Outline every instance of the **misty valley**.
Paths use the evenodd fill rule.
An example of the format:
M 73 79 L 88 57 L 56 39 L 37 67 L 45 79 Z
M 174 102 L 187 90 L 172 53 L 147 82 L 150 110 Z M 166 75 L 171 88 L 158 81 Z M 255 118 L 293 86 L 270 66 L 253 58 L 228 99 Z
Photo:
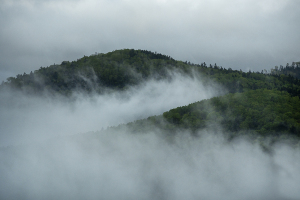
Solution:
M 265 70 L 257 72 L 227 69 L 215 64 L 202 63 L 198 64 L 176 60 L 169 56 L 145 50 L 123 49 L 105 53 L 97 53 L 80 58 L 75 61 L 65 61 L 13 77 L 9 77 L 0 86 L 0 199 L 177 199 L 273 199 L 300 199 L 300 62 L 293 62 L 291 65 L 276 67 L 269 72 Z

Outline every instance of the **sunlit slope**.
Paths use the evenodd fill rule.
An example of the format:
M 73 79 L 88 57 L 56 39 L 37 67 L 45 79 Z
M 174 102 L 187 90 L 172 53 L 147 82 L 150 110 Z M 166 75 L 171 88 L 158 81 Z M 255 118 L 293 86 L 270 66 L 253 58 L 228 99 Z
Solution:
M 179 130 L 189 130 L 195 133 L 204 129 L 217 129 L 233 135 L 245 134 L 244 133 L 263 136 L 271 136 L 292 135 L 300 138 L 300 102 L 299 97 L 293 97 L 288 93 L 275 90 L 259 89 L 257 90 L 252 90 L 242 93 L 229 94 L 222 96 L 200 101 L 184 106 L 172 109 L 168 112 L 164 112 L 163 115 L 150 117 L 148 119 L 140 120 L 124 125 L 120 125 L 111 129 L 121 129 L 125 127 L 131 130 L 131 132 L 146 132 L 158 128 L 165 131 L 170 134 L 175 133 Z
M 153 79 L 171 79 L 170 72 L 174 71 L 193 76 L 200 76 L 204 82 L 213 81 L 219 83 L 231 93 L 240 92 L 264 88 L 269 89 L 276 89 L 282 91 L 286 91 L 293 96 L 300 96 L 300 81 L 292 76 L 283 74 L 279 75 L 275 73 L 271 74 L 265 74 L 261 72 L 245 72 L 224 68 L 215 64 L 211 65 L 204 62 L 200 64 L 195 64 L 188 62 L 177 61 L 169 56 L 144 50 L 122 49 L 124 50 L 118 50 L 104 54 L 97 54 L 89 56 L 85 56 L 72 62 L 64 61 L 60 64 L 52 65 L 48 67 L 43 67 L 28 74 L 20 74 L 15 77 L 9 77 L 5 83 L 2 83 L 0 88 L 7 86 L 20 90 L 35 94 L 39 94 L 44 91 L 62 94 L 69 96 L 75 91 L 91 93 L 91 92 L 102 93 L 105 89 L 124 90 L 133 85 L 137 85 L 146 80 Z

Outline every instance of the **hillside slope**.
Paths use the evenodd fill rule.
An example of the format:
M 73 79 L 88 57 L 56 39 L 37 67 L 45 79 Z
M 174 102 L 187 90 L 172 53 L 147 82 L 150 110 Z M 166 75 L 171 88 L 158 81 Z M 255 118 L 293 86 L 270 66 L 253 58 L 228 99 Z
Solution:
M 198 102 L 185 106 L 175 108 L 158 116 L 151 117 L 127 125 L 133 132 L 149 130 L 156 127 L 172 132 L 178 129 L 188 129 L 194 132 L 198 130 L 211 127 L 220 126 L 227 131 L 235 134 L 252 131 L 261 135 L 267 135 L 286 134 L 300 136 L 300 106 L 299 102 L 300 92 L 300 80 L 290 75 L 278 74 L 265 74 L 257 72 L 244 72 L 230 69 L 226 69 L 215 64 L 207 66 L 205 62 L 200 64 L 194 64 L 187 62 L 177 61 L 168 56 L 143 50 L 124 49 L 102 54 L 87 56 L 72 62 L 64 61 L 59 65 L 54 65 L 47 67 L 42 67 L 33 73 L 20 75 L 8 78 L 8 81 L 1 84 L 2 89 L 7 87 L 27 93 L 40 95 L 45 91 L 66 96 L 71 96 L 73 92 L 94 93 L 100 94 L 107 90 L 125 90 L 132 86 L 138 85 L 148 80 L 172 79 L 172 73 L 176 72 L 194 78 L 200 78 L 205 85 L 215 82 L 224 88 L 228 95 Z
M 168 135 L 175 135 L 179 132 L 187 131 L 197 135 L 198 132 L 204 130 L 211 130 L 223 132 L 227 134 L 231 137 L 242 135 L 246 135 L 255 137 L 270 137 L 279 138 L 289 136 L 300 139 L 300 102 L 299 97 L 293 97 L 288 93 L 275 90 L 259 89 L 257 90 L 252 90 L 242 93 L 230 94 L 201 101 L 169 110 L 161 115 L 151 117 L 115 127 L 111 127 L 106 131 L 113 132 L 123 130 L 127 130 L 132 133 L 144 133 L 154 131 L 158 129 Z
M 171 79 L 170 72 L 178 72 L 192 76 L 201 76 L 202 82 L 207 82 L 214 81 L 226 88 L 228 92 L 232 93 L 258 89 L 275 89 L 281 91 L 286 91 L 293 96 L 300 96 L 300 81 L 292 76 L 283 74 L 265 74 L 257 72 L 245 72 L 225 68 L 215 65 L 208 65 L 204 62 L 200 64 L 195 64 L 188 62 L 177 61 L 169 56 L 144 50 L 122 49 L 124 50 L 118 50 L 104 54 L 98 54 L 84 57 L 71 62 L 67 61 L 63 61 L 60 65 L 52 65 L 48 67 L 43 67 L 28 74 L 20 74 L 15 77 L 9 77 L 6 82 L 2 83 L 0 88 L 8 87 L 24 91 L 31 94 L 40 94 L 46 91 L 69 96 L 75 91 L 90 93 L 92 92 L 101 93 L 107 89 L 120 90 L 125 90 L 130 86 L 137 85 L 146 80 L 153 79 Z

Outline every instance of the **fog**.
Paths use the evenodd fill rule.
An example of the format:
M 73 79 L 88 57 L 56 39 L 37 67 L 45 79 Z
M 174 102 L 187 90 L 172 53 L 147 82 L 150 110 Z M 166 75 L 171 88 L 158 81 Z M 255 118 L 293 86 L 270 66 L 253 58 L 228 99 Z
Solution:
M 158 199 L 273 199 L 300 199 L 300 149 L 287 143 L 279 142 L 273 145 L 271 153 L 263 151 L 258 142 L 245 138 L 241 138 L 228 142 L 221 131 L 204 130 L 198 133 L 197 137 L 191 135 L 187 132 L 182 132 L 170 137 L 166 137 L 163 130 L 155 130 L 149 133 L 132 134 L 125 129 L 115 133 L 106 131 L 89 132 L 151 116 L 160 114 L 174 107 L 186 105 L 193 102 L 219 95 L 214 85 L 202 83 L 199 77 L 190 78 L 175 73 L 173 79 L 166 81 L 156 81 L 152 80 L 123 92 L 109 92 L 102 95 L 90 95 L 74 94 L 76 100 L 68 101 L 61 97 L 54 98 L 25 96 L 14 92 L 1 93 L 0 129 L 1 136 L 0 161 L 0 199 Z
M 299 199 L 300 171 L 300 152 L 286 145 L 276 146 L 272 155 L 263 152 L 259 145 L 242 140 L 228 144 L 218 133 L 206 132 L 199 133 L 201 137 L 191 137 L 186 133 L 179 135 L 170 143 L 159 136 L 161 132 L 136 135 L 124 132 L 113 134 L 98 133 L 96 137 L 89 138 L 89 134 L 73 139 L 63 139 L 14 149 L 8 148 L 0 151 L 1 162 L 0 167 L 1 178 L 0 183 L 0 191 L 1 199 L 173 199 L 226 199 L 230 200 L 239 199 Z
M 119 92 L 109 91 L 101 95 L 94 94 L 86 95 L 76 91 L 70 100 L 59 96 L 55 97 L 45 95 L 41 97 L 25 95 L 15 92 L 9 91 L 1 94 L 0 103 L 0 146 L 24 143 L 35 140 L 84 132 L 101 130 L 110 126 L 114 126 L 155 115 L 159 115 L 166 111 L 179 106 L 187 105 L 196 101 L 210 98 L 222 92 L 216 92 L 216 86 L 204 86 L 199 77 L 196 76 L 193 78 L 175 73 L 172 79 L 159 81 L 151 80 L 134 87 L 130 87 L 127 91 Z

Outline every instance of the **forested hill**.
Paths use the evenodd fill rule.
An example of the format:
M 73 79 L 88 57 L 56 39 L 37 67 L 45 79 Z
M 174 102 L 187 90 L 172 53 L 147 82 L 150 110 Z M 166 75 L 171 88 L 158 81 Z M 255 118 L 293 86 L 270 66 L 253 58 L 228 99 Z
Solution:
M 157 127 L 170 132 L 181 129 L 188 129 L 194 131 L 215 126 L 216 124 L 221 125 L 227 132 L 236 133 L 253 131 L 261 135 L 265 135 L 283 133 L 290 134 L 300 137 L 300 80 L 295 76 L 299 67 L 298 63 L 290 67 L 273 69 L 271 73 L 256 72 L 227 69 L 215 64 L 211 65 L 204 62 L 200 64 L 194 64 L 189 62 L 177 61 L 169 56 L 144 50 L 123 49 L 104 54 L 98 53 L 80 58 L 76 61 L 64 61 L 60 64 L 43 67 L 30 73 L 11 77 L 1 84 L 0 89 L 11 88 L 35 95 L 40 95 L 44 92 L 71 96 L 74 91 L 88 93 L 102 93 L 108 89 L 115 90 L 125 90 L 131 86 L 139 84 L 150 79 L 172 79 L 172 73 L 180 73 L 192 77 L 200 77 L 205 85 L 214 82 L 221 85 L 230 94 L 194 103 L 187 106 L 175 108 L 159 116 L 155 116 L 126 125 L 134 132 L 150 129 Z M 291 76 L 291 69 L 295 74 Z
M 275 66 L 276 67 L 271 69 L 271 74 L 276 75 L 280 75 L 282 74 L 295 77 L 296 78 L 300 79 L 300 62 L 292 62 L 292 64 L 287 63 L 285 67 L 281 65 L 279 66 L 281 67 Z
M 140 84 L 138 83 L 149 78 L 154 78 L 158 79 L 167 77 L 167 69 L 176 68 L 184 68 L 184 63 L 175 61 L 175 60 L 168 56 L 143 50 L 123 49 L 125 50 L 118 50 L 104 54 L 100 53 L 97 53 L 90 56 L 85 56 L 72 62 L 64 61 L 60 65 L 55 64 L 48 67 L 43 67 L 28 74 L 24 73 L 23 75 L 20 74 L 15 77 L 9 77 L 5 83 L 2 83 L 2 86 L 10 86 L 16 89 L 21 89 L 33 93 L 39 93 L 48 90 L 46 91 L 58 92 L 67 96 L 75 90 L 83 92 L 96 92 L 101 93 L 105 88 L 126 90 L 127 86 Z
M 129 86 L 136 85 L 148 79 L 160 79 L 171 78 L 169 71 L 174 71 L 192 76 L 198 72 L 204 81 L 208 80 L 212 80 L 224 86 L 230 93 L 241 92 L 256 89 L 274 89 L 287 92 L 293 96 L 300 96 L 300 80 L 287 73 L 276 73 L 266 74 L 262 72 L 243 72 L 239 70 L 226 69 L 216 64 L 211 65 L 204 62 L 200 64 L 194 64 L 189 62 L 177 61 L 169 56 L 144 50 L 123 49 L 103 54 L 102 53 L 89 56 L 85 56 L 75 61 L 64 61 L 60 64 L 52 65 L 48 67 L 43 67 L 28 74 L 20 74 L 15 77 L 9 77 L 6 82 L 2 83 L 0 88 L 10 87 L 19 90 L 32 94 L 40 94 L 45 91 L 62 94 L 68 96 L 75 91 L 88 92 L 86 93 L 95 92 L 100 93 L 107 89 L 125 90 Z
M 121 130 L 125 128 L 129 130 L 133 133 L 143 133 L 159 129 L 164 131 L 167 135 L 173 135 L 184 130 L 190 131 L 194 133 L 204 129 L 221 131 L 227 133 L 232 137 L 243 135 L 253 136 L 254 138 L 261 137 L 272 137 L 276 139 L 288 136 L 289 137 L 300 139 L 300 102 L 299 97 L 293 97 L 286 92 L 275 90 L 259 89 L 257 90 L 249 90 L 243 93 L 228 94 L 226 95 L 196 102 L 188 105 L 172 109 L 158 116 L 153 116 L 127 124 L 109 128 L 108 131 L 112 131 Z

